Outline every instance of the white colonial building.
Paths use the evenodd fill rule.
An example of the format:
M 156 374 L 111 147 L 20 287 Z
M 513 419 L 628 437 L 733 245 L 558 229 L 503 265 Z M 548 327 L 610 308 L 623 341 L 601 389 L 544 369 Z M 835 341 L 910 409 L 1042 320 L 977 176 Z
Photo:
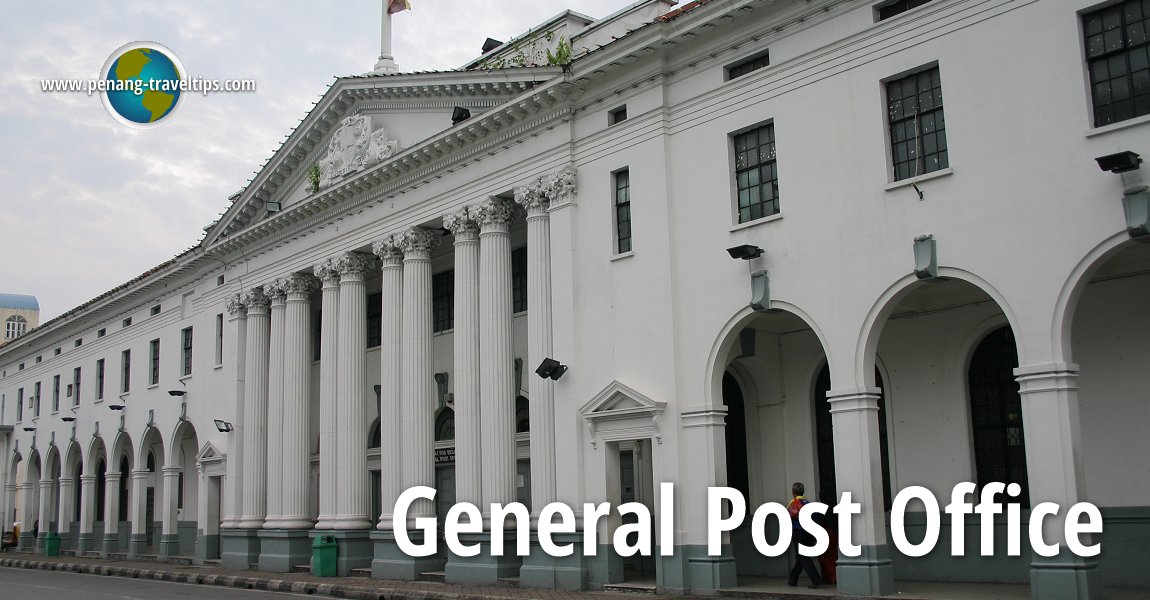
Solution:
M 725 484 L 747 493 L 751 505 L 787 500 L 791 482 L 805 481 L 812 497 L 831 501 L 846 490 L 864 506 L 852 529 L 863 555 L 838 559 L 840 594 L 886 595 L 902 580 L 1029 582 L 1034 598 L 1098 598 L 1101 585 L 1147 586 L 1150 530 L 1150 336 L 1148 197 L 1136 154 L 1150 152 L 1150 2 L 1084 0 L 702 0 L 677 7 L 664 0 L 643 0 L 599 21 L 568 11 L 456 71 L 398 74 L 386 46 L 375 73 L 340 78 L 195 248 L 0 348 L 2 515 L 23 522 L 27 548 L 58 532 L 66 552 L 188 557 L 277 572 L 308 562 L 314 537 L 335 536 L 341 573 L 367 568 L 378 578 L 411 579 L 442 570 L 449 580 L 583 590 L 645 577 L 667 592 L 712 593 L 755 576 L 784 576 L 791 559 L 760 557 L 745 526 L 731 533 L 720 557 L 706 554 L 706 489 Z M 596 556 L 548 557 L 534 544 L 528 557 L 412 558 L 399 551 L 392 530 L 392 506 L 403 489 L 426 484 L 440 491 L 435 504 L 415 505 L 413 515 L 444 514 L 452 502 L 638 502 L 657 507 L 660 482 L 675 483 L 674 556 L 623 559 L 604 545 Z M 998 521 L 995 556 L 979 557 L 979 521 L 968 518 L 965 558 L 950 557 L 950 528 L 925 558 L 905 557 L 890 542 L 888 506 L 898 489 L 922 485 L 944 502 L 962 481 L 1020 483 L 1024 517 L 1038 503 L 1094 502 L 1104 516 L 1101 557 L 1007 555 L 1004 517 Z M 546 357 L 570 368 L 546 379 L 533 373 Z M 1059 517 L 1047 519 L 1047 540 L 1063 541 Z M 908 515 L 911 539 L 922 538 L 922 512 Z M 600 544 L 620 521 L 603 521 Z

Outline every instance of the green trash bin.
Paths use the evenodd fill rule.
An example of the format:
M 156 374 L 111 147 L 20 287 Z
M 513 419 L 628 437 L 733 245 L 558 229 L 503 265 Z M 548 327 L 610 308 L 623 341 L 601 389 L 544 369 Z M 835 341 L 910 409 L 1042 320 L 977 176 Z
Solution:
M 315 538 L 312 547 L 313 551 L 311 569 L 312 576 L 325 577 L 334 577 L 337 573 L 337 544 L 334 536 L 319 536 Z
M 60 555 L 60 538 L 58 534 L 53 532 L 50 532 L 45 535 L 44 542 L 44 551 L 46 556 L 55 557 Z

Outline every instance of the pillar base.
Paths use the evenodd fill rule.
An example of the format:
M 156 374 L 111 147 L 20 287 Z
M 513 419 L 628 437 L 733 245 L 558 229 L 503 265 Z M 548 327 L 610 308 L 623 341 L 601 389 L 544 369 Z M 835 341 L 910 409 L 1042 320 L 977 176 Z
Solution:
M 311 547 L 312 541 L 309 530 L 305 529 L 288 530 L 282 529 L 266 529 L 259 532 L 260 543 L 259 570 L 264 571 L 284 573 L 291 572 L 294 566 L 301 565 L 311 565 Z
M 894 574 L 888 546 L 884 544 L 875 546 L 861 546 L 861 554 L 856 557 L 840 557 L 837 562 L 837 590 L 840 595 L 871 596 L 880 596 L 895 593 Z
M 370 533 L 370 539 L 374 547 L 374 556 L 371 562 L 372 578 L 381 579 L 407 581 L 414 581 L 419 579 L 421 573 L 439 571 L 444 568 L 444 560 L 438 556 L 422 557 L 411 557 L 404 553 L 397 544 L 393 530 L 375 530 Z M 409 536 L 413 543 L 421 543 L 424 535 L 419 531 L 409 531 Z
M 307 563 L 310 564 L 311 551 L 310 544 L 313 539 L 321 535 L 334 537 L 337 544 L 337 576 L 343 577 L 351 575 L 353 569 L 367 568 L 373 565 L 373 549 L 368 530 L 323 530 L 313 529 L 308 532 L 309 536 L 308 557 Z
M 258 535 L 259 531 L 252 529 L 223 529 L 220 536 L 221 546 L 221 566 L 231 569 L 249 569 L 257 565 L 260 549 L 260 541 Z
M 667 595 L 717 595 L 719 589 L 737 586 L 736 563 L 732 548 L 729 544 L 723 544 L 719 556 L 708 556 L 706 545 L 689 545 L 675 546 L 672 556 L 660 556 L 656 546 L 654 558 L 657 593 Z M 598 552 L 603 557 L 609 570 L 604 576 L 612 578 L 612 582 L 623 581 L 623 565 L 621 557 L 615 554 L 612 547 L 608 545 L 601 545 Z
M 101 541 L 101 553 L 103 558 L 107 558 L 110 554 L 115 554 L 120 552 L 120 547 L 118 535 L 105 535 Z
M 160 553 L 161 556 L 180 556 L 179 534 L 161 534 Z
M 466 545 L 478 544 L 480 548 L 479 554 L 473 557 L 461 557 L 450 554 L 446 567 L 446 582 L 476 585 L 496 585 L 500 579 L 519 576 L 524 559 L 515 554 L 515 536 L 513 531 L 504 532 L 504 552 L 502 556 L 491 555 L 490 539 L 491 533 L 487 532 L 459 535 L 460 542 Z
M 77 556 L 82 555 L 88 552 L 95 550 L 96 544 L 94 533 L 90 532 L 86 533 L 81 533 L 78 538 L 75 550 Z
M 138 534 L 132 533 L 129 539 L 128 556 L 133 557 L 141 556 L 147 554 L 147 550 L 149 546 L 149 541 L 146 534 Z
M 1031 598 L 1045 600 L 1049 599 L 1060 600 L 1084 600 L 1102 598 L 1101 582 L 1097 562 L 1074 555 L 1064 547 L 1060 547 L 1060 555 L 1050 558 L 1035 556 L 1030 565 L 1030 580 Z
M 207 535 L 201 530 L 197 530 L 195 556 L 195 560 L 199 563 L 208 560 L 220 559 L 220 535 Z
M 573 544 L 575 549 L 571 556 L 563 557 L 552 557 L 545 552 L 539 544 L 537 532 L 532 532 L 531 539 L 530 555 L 522 558 L 522 566 L 519 573 L 519 581 L 520 587 L 575 591 L 583 590 L 586 573 L 580 548 L 582 541 L 582 533 L 551 534 L 552 542 L 560 545 L 569 543 Z

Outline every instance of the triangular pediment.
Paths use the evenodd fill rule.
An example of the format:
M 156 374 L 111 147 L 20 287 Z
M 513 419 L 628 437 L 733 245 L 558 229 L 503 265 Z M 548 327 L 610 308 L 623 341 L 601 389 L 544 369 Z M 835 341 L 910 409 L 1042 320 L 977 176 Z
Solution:
M 667 403 L 657 401 L 627 385 L 617 380 L 614 380 L 580 409 L 580 414 L 588 418 L 602 417 L 611 414 L 643 412 L 649 413 L 662 412 Z
M 222 461 L 225 457 L 211 441 L 207 441 L 196 455 L 196 463 L 206 463 Z
M 205 248 L 257 229 L 276 230 L 303 217 L 310 217 L 380 183 L 379 165 L 400 161 L 399 171 L 427 163 L 429 156 L 409 157 L 410 151 L 455 128 L 451 116 L 456 105 L 470 110 L 473 118 L 509 101 L 558 73 L 557 69 L 524 68 L 495 73 L 480 71 L 459 71 L 346 77 L 338 78 L 247 185 L 229 199 L 231 204 L 219 220 L 205 227 Z M 459 145 L 458 141 L 440 145 L 438 152 L 448 152 Z M 313 167 L 318 168 L 319 190 L 313 183 Z

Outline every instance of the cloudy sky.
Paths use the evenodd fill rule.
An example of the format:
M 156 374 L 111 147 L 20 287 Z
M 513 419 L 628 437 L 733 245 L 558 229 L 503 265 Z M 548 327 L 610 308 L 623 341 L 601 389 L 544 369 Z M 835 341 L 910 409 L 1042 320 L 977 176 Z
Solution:
M 203 228 L 226 208 L 228 195 L 242 188 L 335 77 L 369 71 L 379 55 L 380 0 L 286 0 L 125 2 L 40 0 L 7 5 L 0 23 L 0 55 L 5 57 L 0 83 L 0 292 L 32 294 L 39 298 L 42 321 L 55 317 L 189 248 L 201 238 Z M 629 4 L 628 0 L 411 0 L 413 11 L 394 16 L 394 53 L 403 71 L 457 68 L 476 56 L 486 37 L 506 40 L 568 7 L 599 19 Z M 257 93 L 188 95 L 171 122 L 142 132 L 120 125 L 107 114 L 97 95 L 41 92 L 41 79 L 95 78 L 111 53 L 126 42 L 152 40 L 173 50 L 192 77 L 257 80 Z

